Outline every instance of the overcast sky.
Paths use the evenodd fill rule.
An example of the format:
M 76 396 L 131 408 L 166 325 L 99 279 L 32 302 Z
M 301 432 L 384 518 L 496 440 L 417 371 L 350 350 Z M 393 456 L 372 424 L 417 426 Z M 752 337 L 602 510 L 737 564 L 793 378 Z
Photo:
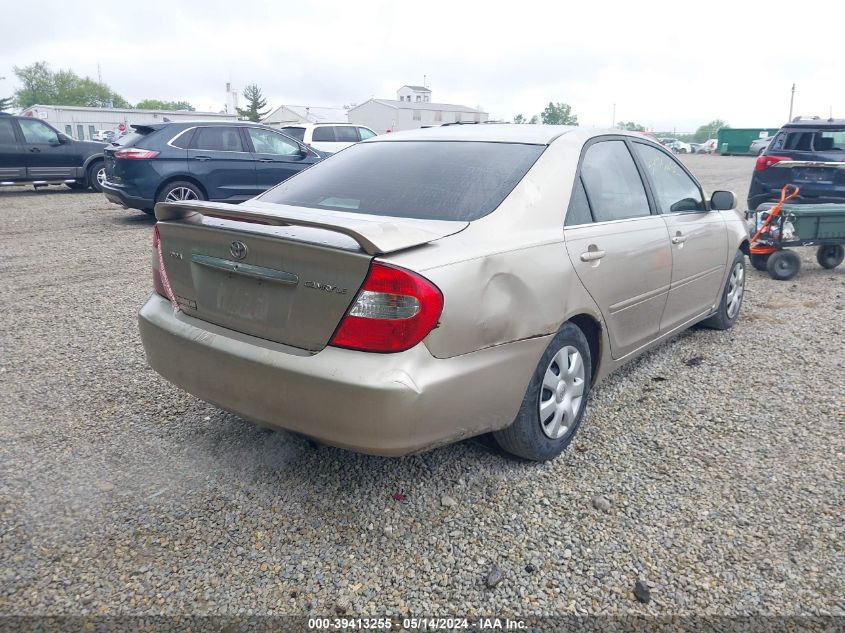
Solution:
M 46 60 L 53 69 L 67 68 L 96 79 L 99 63 L 103 81 L 132 103 L 145 99 L 187 100 L 199 110 L 222 110 L 227 82 L 238 88 L 257 82 L 271 107 L 283 104 L 338 107 L 376 97 L 393 98 L 400 85 L 428 83 L 435 101 L 482 107 L 492 118 L 509 120 L 519 112 L 528 117 L 541 111 L 549 101 L 570 103 L 582 126 L 610 127 L 616 103 L 616 121 L 634 121 L 656 130 L 692 131 L 702 123 L 719 117 L 735 127 L 778 127 L 788 116 L 791 84 L 797 83 L 794 113 L 845 116 L 845 68 L 838 38 L 845 20 L 845 0 L 829 0 L 814 4 L 811 20 L 796 15 L 796 2 L 723 0 L 550 2 L 510 1 L 505 3 L 437 0 L 281 2 L 149 1 L 135 5 L 67 0 L 3 4 L 0 53 L 0 97 L 9 96 L 18 85 L 12 68 Z

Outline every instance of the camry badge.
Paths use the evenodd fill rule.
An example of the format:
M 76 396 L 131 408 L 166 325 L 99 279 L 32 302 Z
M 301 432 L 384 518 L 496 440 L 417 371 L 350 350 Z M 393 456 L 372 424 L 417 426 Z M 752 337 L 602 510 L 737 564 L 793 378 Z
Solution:
M 230 252 L 232 256 L 237 260 L 242 260 L 247 256 L 248 250 L 246 244 L 240 241 L 233 241 L 230 246 Z

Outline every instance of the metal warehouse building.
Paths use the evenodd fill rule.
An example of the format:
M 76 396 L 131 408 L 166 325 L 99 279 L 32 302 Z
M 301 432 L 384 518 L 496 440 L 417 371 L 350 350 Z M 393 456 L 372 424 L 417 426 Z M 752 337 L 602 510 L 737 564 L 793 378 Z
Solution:
M 79 140 L 91 140 L 95 132 L 101 130 L 118 130 L 121 123 L 127 130 L 131 124 L 159 123 L 168 120 L 172 121 L 225 120 L 237 120 L 234 114 L 204 112 L 147 110 L 115 108 L 97 108 L 70 106 L 34 105 L 22 111 L 21 115 L 39 118 L 47 122 L 60 131 Z

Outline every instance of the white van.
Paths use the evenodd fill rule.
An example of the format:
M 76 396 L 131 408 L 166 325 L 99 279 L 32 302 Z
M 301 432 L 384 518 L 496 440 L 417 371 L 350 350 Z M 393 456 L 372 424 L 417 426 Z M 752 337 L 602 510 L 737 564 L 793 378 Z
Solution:
M 322 152 L 333 153 L 345 148 L 362 140 L 376 136 L 375 132 L 369 128 L 353 124 L 337 123 L 321 123 L 319 124 L 292 124 L 281 127 L 282 132 Z

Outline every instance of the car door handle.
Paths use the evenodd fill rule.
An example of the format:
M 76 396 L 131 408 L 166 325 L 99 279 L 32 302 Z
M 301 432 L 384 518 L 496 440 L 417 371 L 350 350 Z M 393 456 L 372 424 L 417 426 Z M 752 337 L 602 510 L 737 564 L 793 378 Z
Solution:
M 206 161 L 210 160 L 211 157 L 207 156 L 195 156 L 193 157 L 195 160 Z
M 30 152 L 39 153 L 40 153 L 41 150 L 40 149 L 36 147 L 33 147 L 29 149 Z
M 271 163 L 276 162 L 275 160 L 266 158 L 262 158 L 264 159 L 259 159 L 258 162 L 265 163 Z
M 683 235 L 682 232 L 678 231 L 675 236 L 671 238 L 671 242 L 674 244 L 679 244 L 683 243 L 687 240 L 687 236 Z
M 594 261 L 599 260 L 605 256 L 606 251 L 595 248 L 589 248 L 588 251 L 581 253 L 580 256 L 581 261 L 586 262 Z

